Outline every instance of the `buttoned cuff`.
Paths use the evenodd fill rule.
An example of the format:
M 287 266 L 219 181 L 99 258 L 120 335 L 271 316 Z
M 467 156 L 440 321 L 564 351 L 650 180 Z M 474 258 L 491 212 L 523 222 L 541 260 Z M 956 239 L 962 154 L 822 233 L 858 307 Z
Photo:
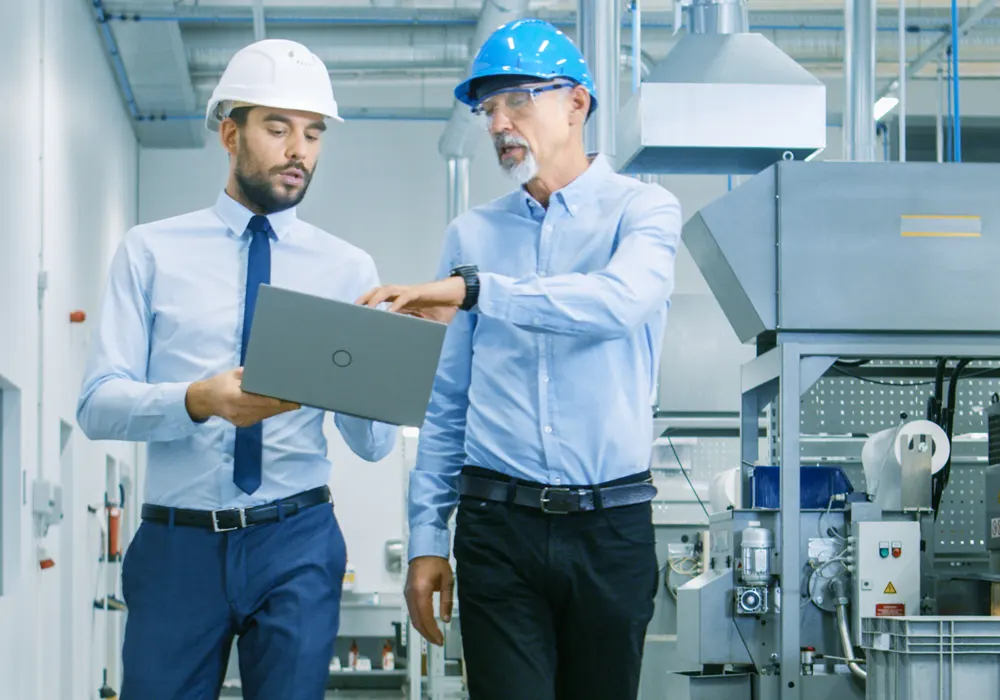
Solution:
M 191 417 L 186 406 L 186 398 L 188 390 L 192 382 L 176 382 L 172 383 L 162 383 L 157 385 L 162 403 L 163 415 L 167 424 L 190 431 L 198 426 L 203 425 L 205 421 L 198 422 Z
M 408 561 L 424 556 L 436 556 L 447 559 L 450 552 L 450 531 L 431 525 L 420 525 L 411 530 L 408 552 Z
M 481 273 L 479 275 L 480 288 L 477 303 L 472 312 L 479 312 L 486 316 L 505 321 L 507 315 L 508 301 L 505 297 L 503 286 L 501 281 L 495 273 Z

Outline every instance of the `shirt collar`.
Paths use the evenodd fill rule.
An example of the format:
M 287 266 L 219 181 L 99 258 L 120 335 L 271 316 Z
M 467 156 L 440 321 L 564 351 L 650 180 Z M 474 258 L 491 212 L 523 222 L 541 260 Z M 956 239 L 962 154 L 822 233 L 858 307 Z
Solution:
M 612 172 L 605 156 L 599 153 L 589 156 L 590 166 L 574 180 L 550 196 L 550 207 L 553 200 L 559 201 L 573 217 L 589 202 L 593 200 L 604 178 Z M 525 209 L 532 215 L 534 206 L 542 211 L 540 206 L 523 185 L 520 190 Z
M 232 198 L 223 190 L 219 195 L 215 206 L 215 210 L 220 219 L 237 238 L 243 236 L 254 213 Z M 279 239 L 286 235 L 292 225 L 297 219 L 296 207 L 270 214 L 267 217 L 275 236 Z

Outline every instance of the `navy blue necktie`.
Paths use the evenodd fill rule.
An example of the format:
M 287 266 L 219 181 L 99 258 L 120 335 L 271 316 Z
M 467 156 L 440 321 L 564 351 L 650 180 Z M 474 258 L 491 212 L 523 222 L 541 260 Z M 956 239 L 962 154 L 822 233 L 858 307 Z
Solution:
M 248 230 L 252 237 L 249 249 L 240 362 L 241 367 L 245 362 L 247 349 L 259 284 L 270 284 L 270 247 L 269 234 L 272 229 L 266 216 L 256 215 L 249 221 Z M 252 494 L 260 487 L 262 478 L 262 446 L 263 425 L 261 421 L 253 426 L 236 429 L 234 457 L 234 483 L 247 494 Z

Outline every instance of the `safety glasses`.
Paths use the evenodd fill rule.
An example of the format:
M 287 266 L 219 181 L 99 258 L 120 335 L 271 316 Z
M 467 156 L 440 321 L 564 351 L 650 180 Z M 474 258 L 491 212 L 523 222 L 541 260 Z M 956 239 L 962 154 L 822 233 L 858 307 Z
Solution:
M 532 87 L 521 86 L 503 89 L 493 92 L 488 97 L 472 108 L 472 112 L 482 121 L 485 128 L 490 128 L 496 114 L 500 112 L 506 115 L 508 119 L 518 119 L 527 116 L 534 108 L 537 95 L 554 90 L 574 87 L 574 83 L 557 83 L 547 85 Z

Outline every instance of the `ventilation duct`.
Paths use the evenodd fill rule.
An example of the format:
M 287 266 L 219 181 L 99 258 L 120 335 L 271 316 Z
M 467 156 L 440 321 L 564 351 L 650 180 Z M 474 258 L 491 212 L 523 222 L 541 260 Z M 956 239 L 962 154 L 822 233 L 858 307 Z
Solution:
M 826 86 L 760 34 L 749 33 L 745 1 L 690 0 L 686 7 L 687 32 L 635 92 L 619 115 L 617 135 L 618 169 L 624 173 L 754 174 L 781 160 L 806 160 L 826 147 Z

